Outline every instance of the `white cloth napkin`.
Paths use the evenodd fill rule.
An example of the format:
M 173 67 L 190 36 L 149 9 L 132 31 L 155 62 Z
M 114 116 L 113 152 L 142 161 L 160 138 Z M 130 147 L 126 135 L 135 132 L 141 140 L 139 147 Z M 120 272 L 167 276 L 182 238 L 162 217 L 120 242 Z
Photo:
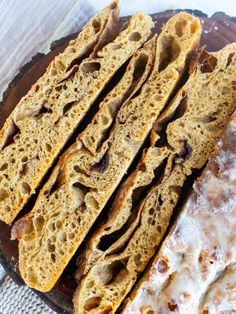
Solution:
M 55 312 L 42 302 L 40 298 L 28 288 L 25 286 L 19 286 L 13 282 L 11 278 L 7 276 L 0 287 L 0 313 L 3 314 L 55 314 Z

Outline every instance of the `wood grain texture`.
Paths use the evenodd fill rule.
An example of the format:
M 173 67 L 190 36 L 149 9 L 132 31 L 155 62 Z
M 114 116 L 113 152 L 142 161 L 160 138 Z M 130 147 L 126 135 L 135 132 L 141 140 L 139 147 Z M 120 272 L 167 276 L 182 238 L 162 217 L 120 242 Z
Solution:
M 35 56 L 31 62 L 22 68 L 18 76 L 13 80 L 8 89 L 4 94 L 3 102 L 0 105 L 0 127 L 2 127 L 5 120 L 22 96 L 24 96 L 30 88 L 33 83 L 43 74 L 47 66 L 55 56 L 64 49 L 70 39 L 77 36 L 72 34 L 70 36 L 58 41 L 52 45 L 52 51 L 47 55 L 40 54 Z M 236 41 L 236 19 L 227 16 L 221 13 L 217 14 L 210 18 L 198 11 L 190 11 L 195 15 L 200 17 L 203 25 L 203 31 L 201 45 L 207 45 L 207 50 L 211 51 L 215 51 L 221 48 L 227 44 Z M 75 256 L 52 291 L 46 293 L 42 293 L 35 291 L 50 307 L 59 313 L 72 313 L 72 297 L 76 284 L 73 278 L 73 274 L 75 270 Z M 19 274 L 17 266 L 18 255 L 17 246 L 17 241 L 10 241 L 10 227 L 0 221 L 0 262 L 4 267 L 13 279 L 22 285 L 22 281 Z M 162 13 L 154 14 L 153 18 L 155 22 L 155 28 L 154 32 L 159 32 L 162 25 L 174 14 L 179 11 L 167 11 Z M 126 22 L 128 18 L 123 18 L 122 23 Z M 21 215 L 28 210 L 26 208 Z

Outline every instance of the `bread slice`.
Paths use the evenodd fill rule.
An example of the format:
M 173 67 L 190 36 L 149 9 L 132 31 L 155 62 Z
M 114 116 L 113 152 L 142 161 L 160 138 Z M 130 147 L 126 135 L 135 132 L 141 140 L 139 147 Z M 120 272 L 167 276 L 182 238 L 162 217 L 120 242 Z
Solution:
M 110 217 L 106 223 L 92 237 L 83 258 L 79 261 L 83 265 L 82 270 L 85 275 L 75 294 L 74 301 L 76 313 L 100 313 L 103 309 L 114 313 L 130 290 L 153 256 L 165 233 L 174 209 L 180 198 L 183 185 L 195 169 L 201 169 L 206 162 L 225 124 L 236 107 L 236 92 L 234 78 L 236 67 L 236 44 L 232 44 L 218 52 L 212 54 L 202 51 L 191 67 L 192 73 L 186 83 L 179 91 L 168 109 L 159 120 L 153 131 L 152 138 L 152 146 L 145 152 L 141 162 L 134 172 L 121 187 L 112 209 Z M 148 186 L 151 182 L 153 185 L 146 197 L 137 205 L 134 199 L 144 186 Z M 158 129 L 170 119 L 174 120 L 167 125 L 164 144 L 158 140 Z M 162 163 L 164 168 L 163 175 L 155 178 L 155 174 Z M 77 277 L 82 275 L 80 267 Z
M 129 240 L 139 225 L 140 216 L 141 212 L 137 206 L 139 202 L 145 194 L 145 192 L 151 184 L 156 176 L 161 173 L 161 170 L 166 162 L 172 151 L 169 147 L 156 147 L 154 142 L 153 146 L 143 151 L 143 155 L 141 161 L 136 169 L 117 190 L 115 199 L 109 212 L 109 217 L 106 222 L 98 228 L 89 241 L 84 252 L 78 257 L 78 268 L 75 275 L 77 281 L 80 281 L 82 276 L 87 274 L 91 267 L 103 260 L 108 256 L 112 255 L 119 251 Z M 162 118 L 161 116 L 157 121 L 160 127 Z M 169 119 L 172 115 L 168 115 Z M 155 128 L 153 128 L 153 132 L 155 132 Z M 164 121 L 167 117 L 167 115 L 166 115 Z
M 207 166 L 199 179 L 195 182 L 192 192 L 184 205 L 177 221 L 161 247 L 150 268 L 130 297 L 123 313 L 127 314 L 136 313 L 167 313 L 171 312 L 211 314 L 220 313 L 234 313 L 235 308 L 236 240 L 236 191 L 235 187 L 236 171 L 236 147 L 235 143 L 236 129 L 236 112 L 235 112 L 210 158 Z M 227 81 L 227 75 L 220 76 L 221 80 L 217 80 L 217 90 L 224 92 L 221 88 L 223 80 Z M 226 85 L 231 89 L 235 84 L 233 75 L 235 66 L 231 66 L 233 81 L 229 80 Z
M 131 98 L 139 89 L 148 76 L 153 66 L 155 51 L 156 38 L 155 37 L 137 52 L 133 56 L 121 80 L 106 97 L 100 105 L 100 109 L 95 115 L 92 121 L 79 136 L 74 144 L 64 153 L 45 186 L 41 190 L 34 208 L 30 213 L 15 223 L 12 230 L 12 236 L 20 238 L 19 249 L 19 266 L 23 279 L 31 286 L 40 290 L 50 290 L 57 280 L 86 234 L 89 227 L 104 201 L 100 189 L 105 189 L 106 184 L 107 168 L 112 172 L 117 151 L 113 152 L 112 141 L 117 132 L 113 131 L 107 140 L 107 134 L 112 127 L 118 111 L 125 100 Z M 125 166 L 127 166 L 137 150 L 139 146 L 133 141 Z M 123 138 L 125 147 L 132 142 Z M 120 141 L 119 136 L 115 141 Z M 120 137 L 121 131 L 117 133 Z M 108 158 L 108 148 L 110 153 Z M 102 197 L 96 195 L 100 193 Z
M 6 122 L 0 134 L 0 220 L 11 223 L 38 186 L 46 172 L 60 152 L 64 145 L 103 89 L 116 72 L 147 39 L 150 34 L 153 23 L 149 16 L 140 14 L 134 16 L 127 27 L 116 39 L 97 51 L 108 40 L 112 33 L 110 29 L 113 25 L 113 20 L 117 21 L 118 7 L 115 2 L 99 15 L 92 19 L 75 41 L 70 44 L 63 54 L 56 58 L 49 67 L 45 75 L 33 86 L 29 92 L 19 103 Z M 84 57 L 92 51 L 91 57 Z M 89 49 L 97 43 L 93 51 Z
M 92 122 L 78 138 L 75 144 L 64 154 L 49 180 L 42 190 L 32 212 L 17 223 L 13 229 L 13 237 L 19 238 L 19 264 L 22 277 L 30 286 L 42 291 L 51 289 L 89 230 L 124 175 L 148 134 L 153 124 L 166 103 L 181 76 L 188 56 L 198 43 L 200 35 L 200 27 L 199 20 L 187 14 L 181 14 L 171 20 L 165 27 L 156 44 L 155 37 L 140 51 L 141 59 L 133 73 L 134 77 L 146 72 L 141 65 L 146 63 L 149 70 L 155 56 L 155 63 L 151 75 L 138 93 L 129 92 L 125 97 L 129 97 L 120 108 L 116 116 L 112 113 L 113 107 L 117 112 L 116 101 L 121 89 L 127 92 L 127 85 L 133 85 L 131 80 L 125 80 L 118 84 L 103 102 L 99 111 L 95 116 Z M 176 24 L 186 20 L 186 26 L 181 37 L 177 37 L 173 43 L 169 41 L 175 33 Z M 169 43 L 169 51 L 165 50 L 167 42 Z M 133 84 L 139 88 L 141 84 Z M 125 100 L 121 99 L 121 103 Z
M 60 105 L 58 102 L 59 92 L 60 88 L 67 89 L 66 77 L 69 77 L 72 72 L 76 72 L 81 61 L 100 46 L 100 41 L 108 40 L 114 38 L 115 34 L 118 30 L 119 2 L 114 2 L 87 23 L 76 39 L 71 41 L 65 51 L 57 56 L 48 67 L 45 73 L 32 87 L 26 96 L 22 98 L 6 122 L 0 133 L 0 189 L 2 197 L 0 197 L 0 219 L 10 224 L 30 197 L 35 191 L 45 173 L 50 166 L 72 131 L 82 118 L 86 110 L 81 110 L 77 108 L 78 114 L 78 121 L 75 121 L 67 130 L 64 137 L 60 137 L 60 142 L 55 136 L 61 136 L 54 123 L 62 115 L 63 107 L 70 102 L 65 99 L 71 96 L 64 93 L 60 100 Z M 114 29 L 114 34 L 110 37 L 109 32 L 110 28 Z M 51 134 L 50 138 L 47 137 Z

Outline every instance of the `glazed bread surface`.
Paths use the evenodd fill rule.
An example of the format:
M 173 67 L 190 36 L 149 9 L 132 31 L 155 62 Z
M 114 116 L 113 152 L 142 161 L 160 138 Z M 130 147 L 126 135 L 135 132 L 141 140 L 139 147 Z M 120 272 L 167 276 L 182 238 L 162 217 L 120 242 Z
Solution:
M 0 134 L 0 220 L 11 223 L 33 193 L 71 135 L 103 89 L 118 70 L 148 38 L 153 24 L 150 17 L 137 13 L 131 20 L 126 29 L 121 32 L 119 36 L 99 50 L 106 42 L 114 37 L 118 21 L 119 5 L 115 2 L 99 15 L 92 19 L 75 41 L 71 42 L 67 49 L 52 62 L 45 74 L 31 89 L 27 95 L 21 100 L 7 120 Z M 90 49 L 95 45 L 94 49 Z
M 15 224 L 12 235 L 19 239 L 19 264 L 22 277 L 30 286 L 42 291 L 50 290 L 56 282 L 69 261 L 81 243 L 129 167 L 181 77 L 188 56 L 198 43 L 200 35 L 200 24 L 198 19 L 183 13 L 168 22 L 157 41 L 155 37 L 144 46 L 139 52 L 140 56 L 132 76 L 146 76 L 137 84 L 133 84 L 124 78 L 124 82 L 118 83 L 102 103 L 98 112 L 82 134 L 78 138 L 76 142 L 63 156 L 53 172 L 52 176 L 43 188 L 31 213 Z M 178 23 L 185 21 L 184 32 L 173 40 L 172 36 L 175 34 Z M 120 87 L 124 92 L 124 98 L 119 99 Z M 135 90 L 127 92 L 127 87 L 130 83 Z M 136 32 L 134 36 L 136 40 L 140 37 Z M 117 98 L 120 102 L 117 108 Z M 146 78 L 151 70 L 150 77 Z
M 223 271 L 222 276 L 215 276 L 217 277 L 214 283 L 211 284 L 211 285 L 204 294 L 203 302 L 201 302 L 200 311 L 201 314 L 205 314 L 210 313 L 208 314 L 221 313 L 219 312 L 234 314 L 236 309 L 236 302 L 235 298 L 236 294 L 235 290 L 236 284 L 236 264 L 234 259 L 234 262 L 227 266 Z M 235 228 L 235 225 L 232 227 Z M 235 245 L 235 243 L 232 244 Z
M 143 157 L 138 167 L 124 183 L 121 187 L 115 200 L 108 221 L 96 231 L 89 242 L 83 256 L 79 259 L 80 265 L 77 274 L 79 281 L 81 276 L 85 275 L 78 287 L 74 297 L 76 313 L 98 313 L 109 309 L 110 313 L 114 313 L 130 290 L 153 256 L 165 233 L 174 210 L 180 198 L 186 179 L 197 169 L 201 169 L 208 159 L 225 125 L 236 106 L 236 93 L 234 77 L 236 69 L 236 44 L 232 44 L 215 53 L 208 53 L 201 49 L 193 61 L 190 67 L 192 73 L 185 85 L 181 88 L 168 108 L 158 120 L 152 131 L 152 146 L 144 152 Z M 150 188 L 150 183 L 152 187 L 146 197 L 137 204 L 137 196 L 141 197 L 144 187 Z
M 168 313 L 173 312 L 198 314 L 235 313 L 235 305 L 236 263 L 236 149 L 235 141 L 236 135 L 236 111 L 220 139 L 202 175 L 194 184 L 192 193 L 188 198 L 176 223 L 161 247 L 150 268 L 129 298 L 123 313 L 127 314 Z

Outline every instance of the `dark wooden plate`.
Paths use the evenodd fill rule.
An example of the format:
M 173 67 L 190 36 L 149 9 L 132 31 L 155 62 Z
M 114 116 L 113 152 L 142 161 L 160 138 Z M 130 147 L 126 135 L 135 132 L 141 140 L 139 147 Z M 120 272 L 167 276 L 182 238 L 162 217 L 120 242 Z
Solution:
M 20 71 L 16 78 L 12 81 L 4 95 L 4 99 L 0 105 L 0 129 L 3 125 L 5 120 L 18 102 L 27 92 L 30 88 L 44 72 L 46 68 L 53 58 L 66 47 L 70 39 L 74 38 L 77 34 L 72 34 L 65 38 L 59 40 L 53 43 L 50 52 L 46 55 L 38 54 L 33 58 L 31 62 L 24 66 Z M 236 41 L 236 18 L 227 16 L 223 13 L 215 13 L 211 18 L 199 11 L 187 11 L 201 18 L 203 29 L 201 44 L 206 45 L 209 51 L 215 51 L 232 42 Z M 72 297 L 76 284 L 73 275 L 75 268 L 75 261 L 75 256 L 56 285 L 49 293 L 42 293 L 35 291 L 50 307 L 59 313 L 72 313 L 73 309 L 72 302 Z M 23 284 L 19 274 L 17 261 L 18 259 L 17 241 L 10 241 L 10 227 L 5 224 L 0 222 L 0 262 L 12 278 L 19 284 Z M 155 22 L 155 30 L 152 32 L 159 32 L 162 25 L 173 15 L 179 10 L 175 11 L 167 11 L 152 15 Z M 122 18 L 121 23 L 126 22 L 128 18 Z

